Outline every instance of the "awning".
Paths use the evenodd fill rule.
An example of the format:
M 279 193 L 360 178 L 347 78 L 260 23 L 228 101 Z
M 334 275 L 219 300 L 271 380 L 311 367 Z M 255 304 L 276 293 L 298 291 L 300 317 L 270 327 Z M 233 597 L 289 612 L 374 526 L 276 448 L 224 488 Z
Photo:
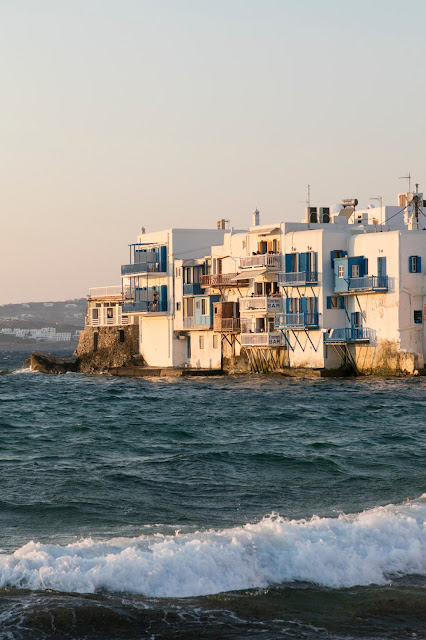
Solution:
M 266 267 L 261 269 L 247 269 L 247 270 L 243 272 L 238 274 L 232 278 L 232 281 L 238 281 L 250 279 L 253 279 L 265 273 L 267 271 Z
M 277 225 L 271 225 L 269 226 L 262 226 L 252 227 L 250 231 L 249 230 L 249 234 L 264 235 L 268 235 L 270 234 L 279 232 L 281 226 Z

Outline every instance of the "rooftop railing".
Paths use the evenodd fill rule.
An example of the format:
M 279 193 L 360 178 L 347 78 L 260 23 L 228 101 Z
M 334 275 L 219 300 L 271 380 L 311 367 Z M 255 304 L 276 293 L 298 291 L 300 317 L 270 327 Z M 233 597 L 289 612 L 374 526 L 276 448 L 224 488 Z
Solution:
M 317 329 L 319 326 L 319 315 L 316 311 L 315 313 L 296 313 L 276 314 L 275 319 L 275 329 Z
M 318 284 L 318 271 L 305 271 L 301 272 L 278 273 L 278 284 L 286 286 L 287 285 L 313 285 Z
M 263 266 L 271 268 L 281 268 L 281 255 L 277 254 L 261 254 L 247 257 L 240 257 L 240 268 L 246 268 Z
M 122 285 L 115 285 L 113 286 L 108 286 L 92 288 L 89 288 L 89 297 L 109 297 L 122 296 Z

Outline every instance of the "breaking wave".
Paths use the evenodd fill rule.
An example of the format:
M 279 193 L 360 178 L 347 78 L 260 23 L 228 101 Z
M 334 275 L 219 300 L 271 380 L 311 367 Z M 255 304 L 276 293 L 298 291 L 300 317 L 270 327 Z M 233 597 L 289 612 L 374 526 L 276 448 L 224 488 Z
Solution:
M 426 493 L 417 500 L 398 505 L 379 507 L 354 515 L 343 515 L 333 518 L 314 517 L 309 520 L 288 520 L 272 514 L 257 523 L 223 530 L 170 535 L 158 534 L 133 538 L 117 538 L 106 541 L 95 541 L 89 538 L 66 546 L 30 542 L 12 553 L 0 555 L 0 586 L 24 587 L 31 589 L 50 589 L 66 592 L 91 593 L 102 590 L 132 593 L 155 597 L 188 597 L 302 581 L 333 588 L 343 588 L 357 585 L 384 584 L 393 577 L 413 574 L 426 575 Z

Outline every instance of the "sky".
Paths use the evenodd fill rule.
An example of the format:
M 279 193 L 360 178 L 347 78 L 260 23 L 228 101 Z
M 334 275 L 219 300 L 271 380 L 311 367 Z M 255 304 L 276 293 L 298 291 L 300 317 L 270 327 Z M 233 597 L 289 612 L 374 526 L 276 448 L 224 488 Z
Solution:
M 426 193 L 425 151 L 426 53 L 424 42 L 426 3 L 422 0 L 101 0 L 0 0 L 0 303 L 59 300 L 86 296 L 89 288 L 120 283 L 120 264 L 128 262 L 128 248 L 144 225 L 147 231 L 173 227 L 214 228 L 221 217 L 237 228 L 249 227 L 253 208 L 261 210 L 261 223 L 302 219 L 309 183 L 312 205 L 325 206 L 353 196 L 366 206 L 374 195 L 383 197 L 384 204 L 397 204 L 397 193 L 406 189 L 406 181 L 398 179 L 410 172 Z

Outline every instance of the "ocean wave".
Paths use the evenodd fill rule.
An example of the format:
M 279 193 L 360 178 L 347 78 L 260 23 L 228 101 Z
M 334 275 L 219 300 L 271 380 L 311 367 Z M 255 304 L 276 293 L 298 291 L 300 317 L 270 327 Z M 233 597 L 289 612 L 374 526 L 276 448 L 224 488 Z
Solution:
M 87 539 L 65 546 L 30 542 L 11 554 L 0 554 L 0 585 L 33 589 L 49 589 L 66 592 L 93 593 L 102 590 L 133 593 L 153 597 L 190 597 L 302 581 L 332 588 L 344 588 L 358 585 L 385 584 L 393 577 L 413 574 L 426 575 L 426 493 L 418 500 L 371 509 L 355 515 L 343 515 L 333 518 L 314 517 L 308 520 L 288 520 L 272 514 L 257 523 L 229 529 L 170 535 L 158 534 L 133 538 L 117 538 L 106 541 Z
M 13 370 L 9 373 L 15 374 L 19 374 L 38 373 L 30 368 L 32 367 L 20 367 L 20 368 Z

